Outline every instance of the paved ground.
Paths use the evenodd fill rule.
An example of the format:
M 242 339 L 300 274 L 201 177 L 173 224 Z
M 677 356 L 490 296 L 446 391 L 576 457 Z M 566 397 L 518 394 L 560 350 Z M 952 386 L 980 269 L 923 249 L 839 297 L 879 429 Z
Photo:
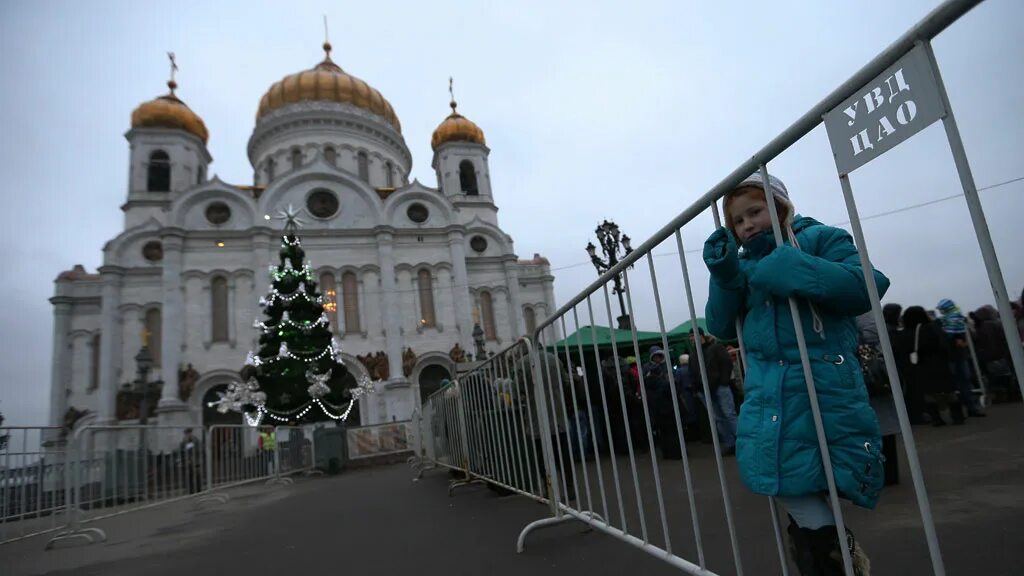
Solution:
M 677 573 L 666 563 L 599 532 L 582 533 L 580 524 L 566 524 L 532 534 L 524 554 L 515 554 L 515 541 L 523 525 L 545 516 L 546 508 L 522 497 L 500 497 L 479 486 L 461 488 L 452 499 L 446 495 L 447 474 L 429 471 L 421 482 L 413 483 L 407 465 L 355 470 L 335 477 L 299 480 L 294 486 L 271 488 L 256 486 L 236 490 L 230 503 L 197 509 L 188 501 L 95 522 L 108 533 L 108 543 L 43 552 L 44 535 L 0 546 L 0 572 L 5 576 L 48 574 L 63 576 L 106 575 L 189 576 L 309 572 L 384 575 L 415 573 L 455 575 L 656 575 Z M 1024 407 L 1018 404 L 993 407 L 989 419 L 969 421 L 966 427 L 915 428 L 949 574 L 1020 575 L 1024 546 Z M 875 575 L 931 573 L 905 463 L 903 484 L 886 490 L 875 512 L 847 508 L 849 521 L 873 559 Z M 717 479 L 708 446 L 691 445 L 691 457 L 708 567 L 722 574 L 734 573 Z M 727 473 L 737 516 L 745 574 L 780 574 L 765 498 L 751 495 L 737 482 L 731 459 Z M 690 515 L 679 463 L 660 462 L 672 545 L 685 557 L 694 557 Z M 650 472 L 650 461 L 638 461 L 650 539 L 661 546 L 664 539 Z M 592 465 L 590 476 L 595 509 L 604 512 Z M 613 491 L 607 497 L 613 523 L 622 522 Z M 626 507 L 634 509 L 631 481 L 623 485 Z M 639 529 L 638 514 L 626 514 L 631 529 Z M 621 474 L 629 461 L 619 460 Z

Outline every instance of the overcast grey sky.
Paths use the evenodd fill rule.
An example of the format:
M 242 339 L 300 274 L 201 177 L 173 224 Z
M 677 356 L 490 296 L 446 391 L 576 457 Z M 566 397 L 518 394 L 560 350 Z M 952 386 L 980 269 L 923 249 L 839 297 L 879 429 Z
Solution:
M 93 271 L 101 262 L 103 244 L 120 232 L 126 190 L 129 116 L 136 105 L 165 92 L 168 50 L 177 53 L 179 96 L 204 119 L 210 131 L 211 171 L 230 183 L 249 184 L 253 176 L 245 151 L 259 98 L 272 83 L 321 60 L 322 14 L 329 18 L 335 62 L 381 91 L 399 114 L 418 180 L 436 186 L 430 163 L 430 133 L 448 112 L 447 78 L 454 75 L 459 111 L 483 127 L 491 150 L 491 175 L 501 224 L 514 238 L 521 258 L 542 252 L 556 270 L 556 298 L 561 305 L 595 278 L 583 249 L 599 221 L 613 217 L 638 244 L 792 122 L 939 3 L 935 0 L 840 2 L 479 2 L 378 2 L 3 2 L 0 6 L 0 164 L 3 176 L 3 245 L 7 247 L 6 294 L 0 301 L 0 409 L 12 424 L 45 424 L 50 381 L 53 279 L 78 262 Z M 1023 177 L 1024 114 L 1020 113 L 1023 3 L 1016 0 L 987 0 L 933 43 L 979 187 Z M 952 297 L 971 309 L 993 300 L 963 200 L 959 198 L 864 222 L 873 260 L 894 282 L 886 301 L 933 306 L 941 297 Z M 862 215 L 876 214 L 959 193 L 959 184 L 942 128 L 938 123 L 851 176 Z M 798 211 L 830 224 L 847 220 L 824 129 L 820 127 L 770 166 L 787 184 Z M 1024 180 L 981 192 L 1010 293 L 1018 296 L 1024 283 L 1024 264 L 1019 256 Z M 676 256 L 656 258 L 669 324 L 687 319 Z M 686 227 L 683 238 L 696 250 L 713 228 L 709 214 Z M 707 277 L 695 253 L 690 259 L 698 311 L 703 309 Z M 637 322 L 643 329 L 658 327 L 650 299 L 637 295 Z M 635 290 L 645 293 L 646 265 L 633 275 Z

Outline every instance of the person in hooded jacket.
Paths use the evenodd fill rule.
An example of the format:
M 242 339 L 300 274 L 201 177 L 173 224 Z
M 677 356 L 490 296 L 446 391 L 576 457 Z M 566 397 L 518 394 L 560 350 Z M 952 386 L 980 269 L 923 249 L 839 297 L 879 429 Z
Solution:
M 843 574 L 841 544 L 849 547 L 856 575 L 868 575 L 871 565 L 849 528 L 841 543 L 828 498 L 828 490 L 788 298 L 796 298 L 798 306 L 837 490 L 842 497 L 868 509 L 877 505 L 884 477 L 881 435 L 856 358 L 857 332 L 855 317 L 871 309 L 859 255 L 849 233 L 796 214 L 782 180 L 770 176 L 767 186 L 772 192 L 786 241 L 778 247 L 773 234 L 765 183 L 757 172 L 726 194 L 723 201 L 724 224 L 705 241 L 703 257 L 711 275 L 706 313 L 708 331 L 719 339 L 736 339 L 736 320 L 740 318 L 747 351 L 746 393 L 738 421 L 737 461 L 742 480 L 755 493 L 778 497 L 790 516 L 791 553 L 802 575 Z M 875 269 L 874 278 L 881 297 L 889 287 L 889 280 Z
M 967 342 L 967 322 L 959 307 L 950 299 L 943 299 L 937 304 L 937 308 L 941 315 L 940 325 L 946 342 L 951 371 L 960 401 L 966 408 L 970 417 L 982 417 L 986 416 L 981 410 L 980 403 L 974 394 L 974 389 L 969 364 L 969 346 Z
M 991 305 L 986 305 L 975 311 L 972 317 L 975 319 L 977 336 L 976 341 L 979 360 L 992 388 L 1012 399 L 1016 399 L 1019 395 L 1013 380 L 1013 375 L 1008 343 L 1000 319 L 997 309 Z
M 899 348 L 906 355 L 907 375 L 913 386 L 924 393 L 925 407 L 929 414 L 933 426 L 943 426 L 946 422 L 942 419 L 941 410 L 948 408 L 955 424 L 963 424 L 965 420 L 962 404 L 954 394 L 956 389 L 950 365 L 948 345 L 942 332 L 940 325 L 931 320 L 923 307 L 911 306 L 904 311 L 903 318 L 904 329 L 901 334 L 902 342 Z

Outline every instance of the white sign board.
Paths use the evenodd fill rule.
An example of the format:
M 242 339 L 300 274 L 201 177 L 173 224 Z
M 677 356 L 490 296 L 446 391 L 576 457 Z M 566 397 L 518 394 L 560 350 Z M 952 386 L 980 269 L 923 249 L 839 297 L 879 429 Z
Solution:
M 901 59 L 848 99 L 825 115 L 824 120 L 839 174 L 845 175 L 894 147 L 945 115 L 944 110 L 929 59 L 923 47 L 919 46 L 906 53 Z

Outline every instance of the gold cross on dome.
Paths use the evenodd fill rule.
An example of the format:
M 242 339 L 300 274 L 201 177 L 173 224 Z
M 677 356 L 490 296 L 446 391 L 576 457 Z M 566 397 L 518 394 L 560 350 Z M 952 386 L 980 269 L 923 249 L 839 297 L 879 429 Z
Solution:
M 176 57 L 174 52 L 167 52 L 167 55 L 170 61 L 171 67 L 171 81 L 174 82 L 175 80 L 175 73 L 178 69 L 176 62 Z

